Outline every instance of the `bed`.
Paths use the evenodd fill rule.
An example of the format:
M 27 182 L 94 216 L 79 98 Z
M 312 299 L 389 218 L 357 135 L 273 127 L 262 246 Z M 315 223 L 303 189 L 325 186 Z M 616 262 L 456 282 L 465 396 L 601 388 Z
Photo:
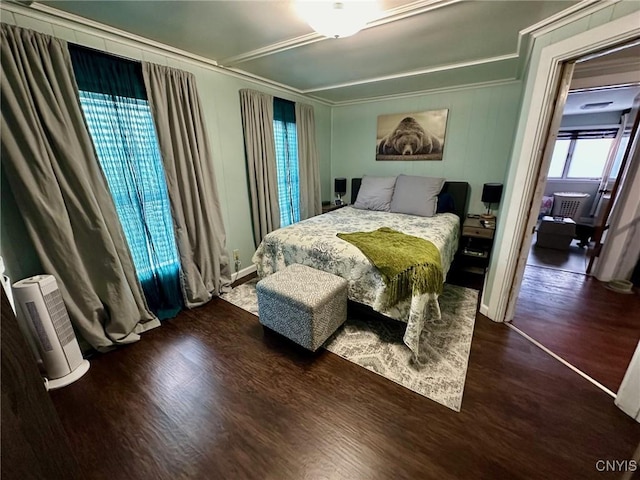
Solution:
M 260 279 L 293 264 L 302 264 L 343 277 L 348 281 L 348 299 L 369 306 L 387 317 L 407 323 L 403 340 L 418 360 L 420 334 L 426 322 L 440 320 L 440 311 L 437 294 L 431 293 L 416 295 L 390 306 L 385 305 L 385 284 L 381 275 L 358 248 L 336 236 L 338 232 L 343 233 L 374 230 L 384 226 L 431 241 L 439 249 L 444 275 L 448 272 L 458 247 L 461 219 L 466 215 L 469 187 L 467 182 L 446 182 L 441 193 L 448 193 L 453 200 L 453 213 L 442 213 L 427 217 L 379 211 L 362 210 L 347 206 L 274 231 L 265 236 L 253 257 Z M 361 179 L 352 179 L 351 200 L 355 204 Z

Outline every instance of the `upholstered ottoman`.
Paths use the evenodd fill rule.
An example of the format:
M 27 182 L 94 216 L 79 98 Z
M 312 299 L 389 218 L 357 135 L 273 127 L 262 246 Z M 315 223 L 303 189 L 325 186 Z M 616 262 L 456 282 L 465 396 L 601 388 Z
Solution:
M 336 329 L 346 320 L 347 310 L 347 281 L 340 277 L 299 264 L 294 264 L 259 281 L 256 286 L 258 298 L 259 320 L 263 325 L 283 335 L 302 346 L 313 351 L 317 350 Z

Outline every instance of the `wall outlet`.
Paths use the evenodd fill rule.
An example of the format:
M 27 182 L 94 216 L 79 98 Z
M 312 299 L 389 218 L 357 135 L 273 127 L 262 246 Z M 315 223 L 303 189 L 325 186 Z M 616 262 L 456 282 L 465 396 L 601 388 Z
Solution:
M 242 264 L 241 263 L 240 257 L 240 253 L 239 249 L 234 249 L 233 251 L 234 267 L 235 273 L 238 273 Z

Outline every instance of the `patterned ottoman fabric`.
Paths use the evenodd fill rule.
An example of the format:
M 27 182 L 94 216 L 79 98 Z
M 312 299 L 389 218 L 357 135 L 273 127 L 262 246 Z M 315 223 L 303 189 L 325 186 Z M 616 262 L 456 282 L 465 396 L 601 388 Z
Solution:
M 283 335 L 311 351 L 317 350 L 336 329 L 347 319 L 347 281 L 340 277 L 299 264 L 294 264 L 259 281 L 256 287 L 258 298 L 259 321 L 265 326 Z

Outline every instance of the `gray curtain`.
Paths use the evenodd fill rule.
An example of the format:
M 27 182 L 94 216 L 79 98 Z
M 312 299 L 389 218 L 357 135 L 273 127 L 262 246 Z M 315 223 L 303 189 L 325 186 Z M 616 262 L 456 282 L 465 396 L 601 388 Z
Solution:
M 85 125 L 66 42 L 27 30 L 2 24 L 1 29 L 1 149 L 3 169 L 44 270 L 56 277 L 72 322 L 86 340 L 96 349 L 105 349 L 119 343 L 129 343 L 139 339 L 138 333 L 159 325 L 159 321 L 148 311 L 119 220 Z M 3 245 L 3 249 L 11 249 L 11 245 Z
M 254 90 L 240 89 L 241 109 L 249 180 L 254 238 L 257 247 L 267 233 L 280 228 L 280 213 L 278 197 L 277 171 L 273 123 L 274 119 L 273 100 L 272 96 Z
M 300 188 L 300 215 L 302 220 L 322 213 L 322 205 L 319 166 L 319 158 L 316 143 L 314 111 L 312 105 L 302 104 L 296 102 L 295 109 L 298 149 Z
M 148 97 L 155 123 L 164 166 L 182 269 L 182 281 L 185 305 L 190 308 L 203 304 L 222 292 L 230 289 L 230 267 L 225 248 L 226 238 L 220 203 L 213 171 L 213 162 L 204 118 L 193 74 L 172 68 L 143 62 L 143 74 Z

